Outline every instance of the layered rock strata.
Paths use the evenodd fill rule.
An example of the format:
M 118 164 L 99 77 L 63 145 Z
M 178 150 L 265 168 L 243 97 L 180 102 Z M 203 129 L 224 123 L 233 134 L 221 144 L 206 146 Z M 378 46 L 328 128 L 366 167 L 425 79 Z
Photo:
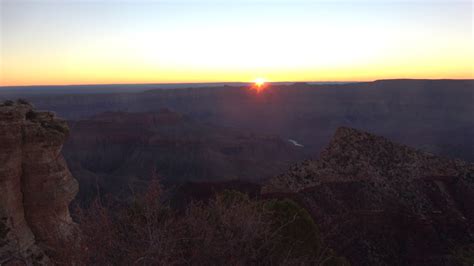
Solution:
M 44 252 L 72 238 L 75 226 L 69 214 L 68 206 L 78 191 L 77 181 L 71 175 L 61 154 L 62 146 L 69 133 L 68 127 L 64 121 L 57 118 L 53 113 L 36 111 L 31 105 L 23 101 L 13 102 L 8 101 L 0 105 L 0 264 L 16 261 L 21 261 L 28 264 L 33 263 L 43 264 L 48 263 L 49 259 Z

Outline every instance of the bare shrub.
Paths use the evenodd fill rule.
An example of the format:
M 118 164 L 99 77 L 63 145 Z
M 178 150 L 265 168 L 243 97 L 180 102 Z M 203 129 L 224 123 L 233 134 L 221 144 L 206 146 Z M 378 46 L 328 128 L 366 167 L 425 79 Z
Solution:
M 227 262 L 233 265 L 239 265 L 261 263 L 265 262 L 270 263 L 272 259 L 270 255 L 272 251 L 272 243 L 275 237 L 271 229 L 268 218 L 270 214 L 263 204 L 258 202 L 249 200 L 245 194 L 226 191 L 218 195 L 206 205 L 197 203 L 193 204 L 189 207 L 183 220 L 189 237 L 187 243 L 187 249 L 190 254 L 186 254 L 189 262 L 200 264 L 224 264 Z
M 77 214 L 82 233 L 82 263 L 90 265 L 169 265 L 182 264 L 205 265 L 242 265 L 255 264 L 264 265 L 281 264 L 314 265 L 346 265 L 345 261 L 341 260 L 322 246 L 316 226 L 306 211 L 291 201 L 259 201 L 250 199 L 247 195 L 233 191 L 225 191 L 217 195 L 207 203 L 195 202 L 190 204 L 184 213 L 178 214 L 160 200 L 163 193 L 158 182 L 153 182 L 146 193 L 127 206 L 107 208 L 98 200 L 87 210 L 79 210 Z

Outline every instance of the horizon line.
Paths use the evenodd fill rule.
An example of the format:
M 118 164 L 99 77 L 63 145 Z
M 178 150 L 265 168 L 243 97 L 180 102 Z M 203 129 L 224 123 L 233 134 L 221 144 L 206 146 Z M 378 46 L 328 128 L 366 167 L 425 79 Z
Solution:
M 167 82 L 159 83 L 161 82 L 153 83 L 155 82 L 133 83 L 89 83 L 67 84 L 41 84 L 19 85 L 0 85 L 0 88 L 9 88 L 32 87 L 58 87 L 89 86 L 107 86 L 130 85 L 183 85 L 190 84 L 188 85 L 199 84 L 216 84 L 235 83 L 250 84 L 255 83 L 252 81 L 214 81 L 210 82 Z M 312 80 L 300 81 L 267 81 L 265 82 L 271 84 L 280 83 L 357 83 L 372 82 L 386 80 L 461 80 L 474 80 L 473 78 L 384 78 L 380 79 L 366 80 L 356 80 L 338 81 L 334 80 L 316 81 Z

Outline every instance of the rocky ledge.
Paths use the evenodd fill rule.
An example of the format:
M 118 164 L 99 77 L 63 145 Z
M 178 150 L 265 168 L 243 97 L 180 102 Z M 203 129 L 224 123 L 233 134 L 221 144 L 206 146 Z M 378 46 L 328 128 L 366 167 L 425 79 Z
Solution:
M 460 265 L 472 259 L 474 252 L 474 184 L 474 164 L 457 160 L 442 158 L 399 144 L 391 142 L 385 138 L 350 128 L 339 128 L 328 146 L 322 153 L 318 160 L 302 162 L 293 166 L 289 171 L 270 180 L 262 189 L 265 197 L 289 197 L 304 206 L 311 214 L 320 227 L 326 240 L 334 249 L 348 258 L 353 265 Z
M 410 147 L 392 142 L 385 138 L 351 128 L 342 127 L 337 130 L 328 146 L 322 151 L 318 160 L 308 160 L 294 165 L 289 171 L 270 180 L 263 188 L 263 193 L 284 193 L 297 192 L 322 183 L 333 182 L 356 181 L 369 180 L 374 182 L 393 183 L 408 182 L 415 179 L 429 177 L 464 176 L 474 171 L 474 164 L 470 164 L 460 160 L 454 160 L 438 157 L 432 154 L 423 152 Z
M 54 113 L 37 111 L 27 102 L 20 100 L 16 102 L 7 101 L 0 105 L 0 264 L 17 263 L 34 264 L 46 264 L 50 262 L 47 254 L 50 249 L 72 238 L 75 226 L 70 216 L 68 206 L 78 191 L 77 181 L 73 178 L 61 154 L 62 146 L 69 133 L 69 129 L 64 121 L 57 118 Z

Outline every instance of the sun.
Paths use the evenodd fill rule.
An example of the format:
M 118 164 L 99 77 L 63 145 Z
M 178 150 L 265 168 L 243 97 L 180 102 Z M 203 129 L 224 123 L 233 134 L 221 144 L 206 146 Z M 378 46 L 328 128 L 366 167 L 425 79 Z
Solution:
M 253 84 L 250 88 L 258 93 L 263 91 L 263 90 L 267 88 L 266 80 L 263 78 L 256 78 L 253 82 Z
M 265 79 L 261 78 L 256 78 L 258 79 L 255 79 L 254 83 L 257 88 L 260 88 L 265 85 Z

